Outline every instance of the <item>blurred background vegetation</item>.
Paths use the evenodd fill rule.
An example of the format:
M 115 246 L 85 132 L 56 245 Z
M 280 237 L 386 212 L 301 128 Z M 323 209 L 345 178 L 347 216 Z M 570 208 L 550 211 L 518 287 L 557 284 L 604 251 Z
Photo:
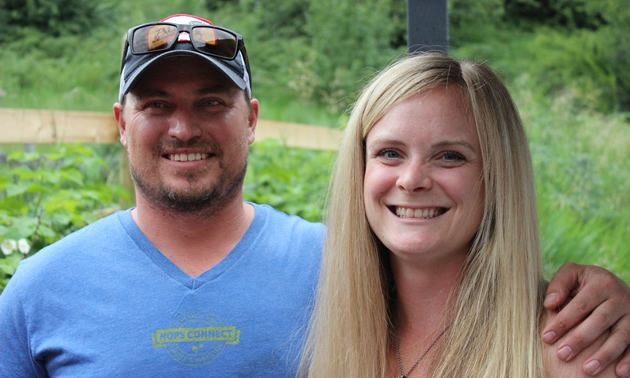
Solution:
M 261 101 L 261 118 L 330 127 L 344 127 L 347 110 L 368 78 L 406 52 L 406 0 L 175 0 L 160 2 L 141 0 L 0 0 L 0 108 L 19 108 L 109 112 L 117 96 L 122 38 L 128 28 L 178 13 L 196 14 L 244 35 L 252 67 L 254 95 Z M 630 7 L 628 0 L 449 0 L 450 55 L 485 61 L 502 75 L 517 101 L 527 127 L 535 165 L 546 275 L 550 276 L 564 261 L 602 265 L 630 283 L 630 175 L 627 163 L 630 159 Z M 17 251 L 6 255 L 12 240 L 25 239 L 31 247 L 26 254 L 33 254 L 44 246 L 118 208 L 121 199 L 128 198 L 118 181 L 120 145 L 78 145 L 38 146 L 0 145 L 0 240 L 7 249 L 0 257 L 0 291 L 8 281 L 22 255 Z M 264 141 L 252 145 L 249 170 L 245 184 L 245 199 L 270 204 L 281 210 L 320 221 L 333 153 L 285 148 L 280 142 Z

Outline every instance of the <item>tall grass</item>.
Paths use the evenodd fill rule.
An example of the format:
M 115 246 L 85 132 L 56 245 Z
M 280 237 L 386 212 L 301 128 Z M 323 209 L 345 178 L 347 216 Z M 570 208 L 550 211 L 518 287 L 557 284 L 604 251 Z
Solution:
M 554 97 L 539 96 L 533 89 L 537 86 L 528 75 L 522 75 L 513 85 L 513 90 L 527 128 L 535 171 L 545 267 L 545 271 L 549 276 L 563 263 L 569 261 L 602 266 L 614 272 L 627 282 L 630 282 L 630 217 L 630 171 L 627 166 L 630 159 L 630 124 L 620 115 L 606 115 L 577 107 L 576 92 L 570 88 Z

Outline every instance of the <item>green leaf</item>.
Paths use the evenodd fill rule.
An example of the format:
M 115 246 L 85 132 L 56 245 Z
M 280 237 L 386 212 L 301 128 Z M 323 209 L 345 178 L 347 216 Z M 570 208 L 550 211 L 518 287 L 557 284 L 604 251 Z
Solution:
M 16 183 L 11 183 L 7 184 L 6 191 L 8 197 L 13 197 L 21 195 L 27 192 L 31 184 L 27 182 L 20 182 Z
M 82 173 L 77 169 L 74 168 L 70 169 L 66 169 L 60 172 L 61 176 L 61 177 L 64 181 L 68 181 L 80 187 L 84 185 L 84 180 L 83 182 L 84 177 Z
M 38 236 L 40 236 L 44 238 L 45 239 L 51 239 L 55 240 L 59 238 L 57 234 L 53 229 L 46 225 L 42 224 L 39 228 L 38 231 Z
M 71 221 L 72 217 L 71 213 L 67 212 L 57 212 L 52 216 L 52 220 L 54 224 L 63 226 L 67 226 Z
M 0 258 L 0 273 L 7 275 L 13 275 L 15 272 L 20 262 L 23 258 L 23 255 L 18 252 L 15 252 L 8 256 L 4 256 L 4 258 Z

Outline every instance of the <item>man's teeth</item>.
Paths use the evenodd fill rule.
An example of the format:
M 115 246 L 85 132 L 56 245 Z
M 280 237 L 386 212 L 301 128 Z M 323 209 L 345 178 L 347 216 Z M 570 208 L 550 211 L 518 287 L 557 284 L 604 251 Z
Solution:
M 175 161 L 192 161 L 203 160 L 207 158 L 209 154 L 205 153 L 193 153 L 189 154 L 171 154 L 169 155 L 169 159 Z
M 429 219 L 437 216 L 442 214 L 443 210 L 438 208 L 428 209 L 416 209 L 396 207 L 396 215 L 401 218 L 422 218 Z

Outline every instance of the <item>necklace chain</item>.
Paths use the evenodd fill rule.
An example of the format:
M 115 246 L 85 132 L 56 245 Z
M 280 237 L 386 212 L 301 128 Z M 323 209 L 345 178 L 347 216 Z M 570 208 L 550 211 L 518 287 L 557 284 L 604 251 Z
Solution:
M 407 378 L 412 371 L 417 367 L 420 362 L 444 334 L 448 327 L 444 328 L 437 336 L 429 346 L 422 354 L 415 363 L 409 370 L 405 375 L 403 369 L 400 353 L 400 344 L 398 328 L 397 322 L 394 326 L 395 330 L 396 350 L 398 363 L 399 367 L 400 375 L 398 378 Z

